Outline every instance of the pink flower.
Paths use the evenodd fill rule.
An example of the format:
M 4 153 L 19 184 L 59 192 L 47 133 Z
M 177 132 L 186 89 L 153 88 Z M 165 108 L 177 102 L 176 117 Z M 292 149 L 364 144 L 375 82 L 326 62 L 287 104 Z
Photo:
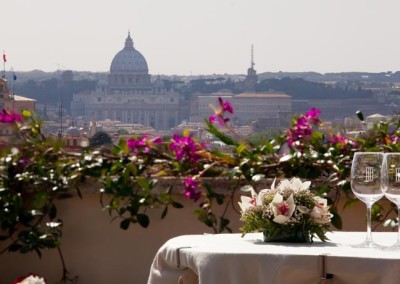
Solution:
M 328 140 L 333 144 L 337 145 L 341 150 L 345 150 L 347 146 L 350 146 L 356 148 L 359 146 L 357 142 L 350 139 L 344 136 L 340 133 L 339 132 L 336 136 L 332 135 L 328 137 Z
M 218 98 L 218 99 L 220 107 L 218 108 L 220 109 L 215 110 L 215 113 L 209 117 L 209 122 L 212 123 L 216 122 L 220 125 L 222 126 L 226 124 L 230 119 L 225 117 L 225 112 L 227 112 L 233 114 L 233 109 L 231 104 L 227 101 L 223 101 L 221 97 Z
M 391 135 L 390 135 L 389 139 L 391 140 L 392 144 L 395 144 L 400 143 L 400 137 L 395 133 Z
M 24 121 L 23 120 L 21 115 L 16 113 L 10 113 L 6 110 L 4 108 L 0 114 L 0 122 L 3 123 L 9 123 L 11 124 L 17 121 L 20 122 Z
M 232 114 L 233 114 L 233 108 L 231 104 L 227 101 L 223 101 L 221 97 L 219 97 L 218 100 L 223 112 L 228 112 Z
M 187 198 L 196 201 L 201 197 L 201 192 L 198 187 L 198 183 L 195 179 L 191 177 L 187 177 L 184 181 L 184 193 Z
M 318 115 L 321 112 L 317 109 L 313 108 L 312 109 L 308 111 L 305 115 L 300 116 L 296 121 L 293 128 L 289 129 L 287 133 L 287 138 L 288 146 L 292 148 L 296 147 L 298 148 L 302 146 L 298 145 L 300 146 L 295 146 L 295 142 L 304 140 L 305 139 L 309 138 L 312 134 L 313 129 L 313 125 L 320 123 L 320 118 L 319 120 Z
M 314 123 L 316 124 L 320 122 L 320 118 L 319 120 L 318 115 L 322 112 L 319 109 L 313 108 L 311 109 L 307 112 L 306 112 L 305 116 Z
M 150 151 L 150 146 L 153 144 L 159 144 L 163 142 L 162 138 L 160 137 L 156 137 L 152 139 L 148 139 L 148 137 L 149 136 L 145 135 L 143 137 L 137 140 L 137 139 L 132 138 L 127 141 L 127 144 L 131 151 L 137 154 L 138 152 L 139 154 L 139 150 L 143 149 L 145 153 L 151 152 Z
M 203 148 L 202 144 L 197 144 L 190 136 L 186 136 L 180 137 L 176 134 L 174 134 L 170 145 L 170 149 L 175 155 L 177 160 L 180 161 L 184 160 L 190 162 L 196 162 L 202 157 L 196 153 Z

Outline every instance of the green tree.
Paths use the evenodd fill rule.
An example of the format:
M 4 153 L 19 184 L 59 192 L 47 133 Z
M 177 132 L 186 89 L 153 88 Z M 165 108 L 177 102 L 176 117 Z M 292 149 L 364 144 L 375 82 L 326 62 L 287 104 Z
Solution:
M 113 143 L 111 138 L 109 134 L 103 131 L 99 131 L 89 139 L 90 146 L 93 147 L 101 146 L 106 145 L 112 145 Z

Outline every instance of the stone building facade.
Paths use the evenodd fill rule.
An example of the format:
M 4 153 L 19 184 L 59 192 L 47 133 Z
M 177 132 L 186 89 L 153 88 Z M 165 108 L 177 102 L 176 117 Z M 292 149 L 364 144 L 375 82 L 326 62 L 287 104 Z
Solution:
M 249 92 L 243 93 L 234 96 L 232 102 L 235 108 L 234 118 L 241 124 L 246 124 L 251 121 L 255 121 L 261 119 L 272 119 L 279 118 L 288 119 L 292 114 L 292 97 L 286 94 L 282 93 L 272 93 L 268 92 L 264 93 L 254 93 Z
M 202 122 L 215 112 L 211 106 L 212 105 L 218 108 L 219 106 L 218 99 L 220 96 L 223 100 L 231 103 L 234 109 L 234 114 L 225 113 L 226 117 L 230 118 L 235 125 L 253 125 L 255 131 L 280 129 L 288 126 L 292 115 L 292 97 L 283 93 L 276 93 L 267 92 L 263 93 L 249 92 L 235 94 L 224 92 L 226 93 L 215 93 L 208 95 L 200 95 L 196 96 L 191 105 L 191 111 L 190 122 Z

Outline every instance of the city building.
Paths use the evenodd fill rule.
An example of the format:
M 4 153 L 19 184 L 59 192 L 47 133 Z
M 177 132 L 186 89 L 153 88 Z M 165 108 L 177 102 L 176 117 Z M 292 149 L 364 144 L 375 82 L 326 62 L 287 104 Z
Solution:
M 274 93 L 267 92 L 263 93 L 249 93 L 242 93 L 234 96 L 232 100 L 235 109 L 234 116 L 235 122 L 241 125 L 253 123 L 259 120 L 265 121 L 265 127 L 259 127 L 262 129 L 277 129 L 288 126 L 288 122 L 292 113 L 292 105 L 291 101 L 292 97 L 286 94 L 274 92 Z
M 218 98 L 220 98 L 224 101 L 229 101 L 232 105 L 232 100 L 233 96 L 232 92 L 228 91 L 223 91 L 225 92 L 221 92 L 213 93 L 208 95 L 202 94 L 194 95 L 191 103 L 190 112 L 190 122 L 204 123 L 204 119 L 208 119 L 214 112 L 213 107 L 219 108 Z M 231 118 L 229 113 L 225 115 L 229 118 Z
M 35 112 L 36 108 L 36 100 L 20 96 L 13 94 L 9 89 L 7 84 L 7 80 L 3 78 L 0 78 L 0 110 L 6 109 L 9 112 L 13 112 L 20 113 L 24 110 L 28 110 L 32 112 Z
M 7 84 L 7 80 L 4 78 L 0 78 L 0 111 L 6 110 L 11 113 L 13 112 L 21 114 L 22 110 L 28 110 L 32 113 L 36 112 L 35 111 L 36 105 L 36 100 L 16 95 L 10 91 Z M 13 135 L 12 129 L 9 124 L 0 123 L 0 145 L 6 144 Z
M 292 115 L 292 97 L 283 93 L 273 93 L 267 92 L 261 93 L 251 92 L 241 93 L 236 95 L 228 92 L 218 92 L 207 95 L 200 94 L 194 97 L 191 106 L 191 111 L 190 122 L 204 122 L 204 119 L 208 119 L 214 112 L 214 108 L 219 109 L 219 105 L 218 98 L 230 102 L 234 110 L 234 114 L 225 113 L 225 116 L 231 120 L 234 125 L 251 125 L 253 130 L 257 132 L 265 130 L 277 130 L 288 126 Z
M 82 117 L 88 121 L 93 117 L 98 121 L 107 119 L 120 121 L 122 123 L 140 124 L 160 130 L 166 130 L 178 125 L 181 119 L 180 114 L 180 96 L 177 92 L 171 91 L 167 91 L 163 81 L 159 77 L 152 82 L 147 63 L 145 58 L 134 46 L 130 33 L 128 33 L 124 48 L 115 55 L 111 63 L 108 84 L 98 87 L 95 92 L 87 93 L 79 93 L 74 95 L 71 105 L 71 113 L 73 117 Z

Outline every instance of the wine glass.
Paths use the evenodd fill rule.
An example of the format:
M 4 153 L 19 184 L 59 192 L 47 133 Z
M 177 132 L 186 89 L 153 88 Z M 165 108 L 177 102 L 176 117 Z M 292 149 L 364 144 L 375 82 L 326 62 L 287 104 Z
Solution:
M 377 152 L 356 152 L 354 155 L 351 170 L 351 187 L 353 192 L 356 197 L 366 204 L 367 208 L 367 236 L 365 241 L 356 247 L 381 247 L 372 241 L 371 227 L 371 208 L 374 203 L 383 197 L 384 194 L 382 190 L 382 179 L 381 179 L 384 154 Z
M 386 197 L 391 201 L 397 206 L 398 214 L 399 221 L 400 219 L 400 153 L 386 153 L 385 156 L 383 166 L 384 174 L 383 185 L 382 189 Z M 400 223 L 398 226 L 398 237 L 396 243 L 392 246 L 388 249 L 400 249 Z

